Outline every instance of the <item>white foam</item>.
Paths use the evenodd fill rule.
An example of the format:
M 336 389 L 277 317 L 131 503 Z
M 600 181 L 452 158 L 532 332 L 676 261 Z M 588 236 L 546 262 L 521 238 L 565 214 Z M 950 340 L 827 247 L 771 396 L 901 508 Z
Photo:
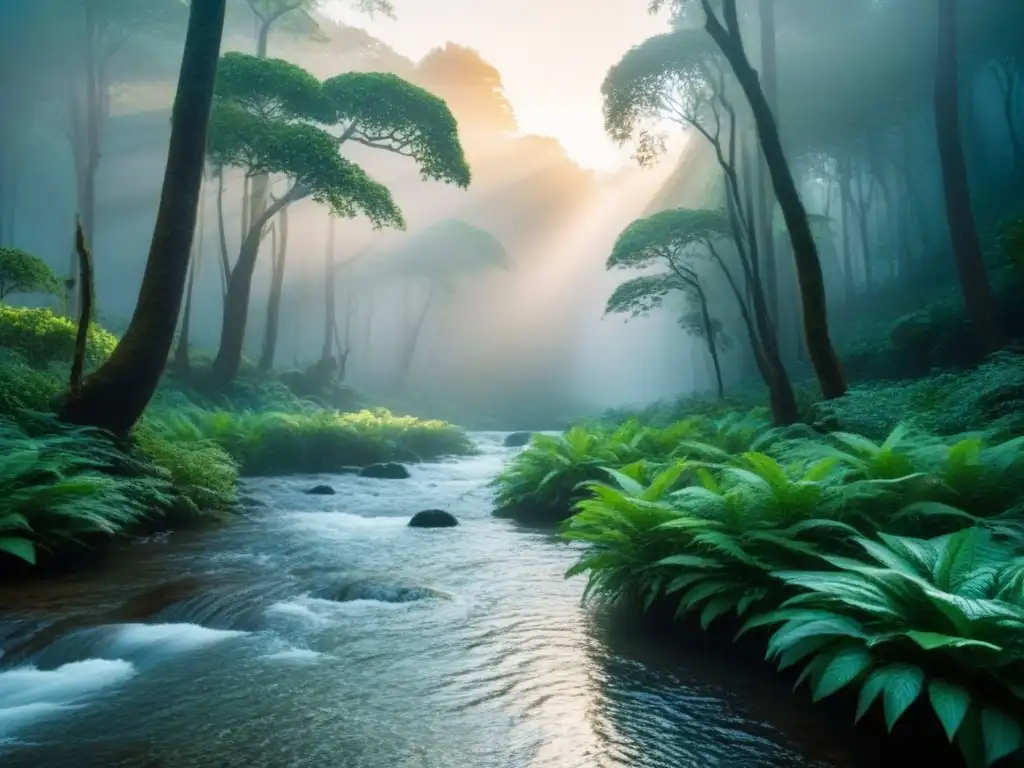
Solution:
M 263 657 L 268 660 L 301 661 L 309 661 L 320 657 L 325 654 L 308 649 L 293 647 L 268 654 Z
M 65 664 L 52 670 L 40 670 L 32 666 L 14 668 L 0 673 L 0 738 L 6 738 L 16 729 L 29 723 L 57 715 L 75 707 L 78 702 L 102 690 L 124 682 L 135 675 L 136 669 L 129 661 L 119 660 L 89 659 Z
M 248 634 L 242 631 L 213 629 L 194 624 L 184 623 L 163 623 L 159 624 L 130 624 L 118 625 L 115 632 L 104 645 L 104 655 L 112 655 L 116 657 L 140 657 L 148 658 L 186 652 L 209 646 L 231 638 Z

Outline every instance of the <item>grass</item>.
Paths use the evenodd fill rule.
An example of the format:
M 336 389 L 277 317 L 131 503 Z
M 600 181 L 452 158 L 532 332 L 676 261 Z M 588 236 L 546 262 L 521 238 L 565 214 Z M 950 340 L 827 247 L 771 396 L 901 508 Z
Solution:
M 1021 758 L 1024 689 L 1024 443 L 1012 414 L 1024 374 L 1019 357 L 1001 356 L 963 377 L 939 376 L 903 387 L 888 384 L 861 388 L 816 414 L 851 430 L 829 432 L 806 425 L 772 429 L 761 412 L 707 413 L 663 426 L 645 425 L 635 418 L 615 427 L 605 423 L 578 427 L 561 437 L 536 437 L 495 482 L 498 505 L 513 516 L 563 522 L 563 536 L 582 545 L 579 560 L 567 575 L 587 577 L 586 599 L 629 602 L 644 609 L 669 608 L 680 617 L 693 615 L 704 630 L 728 615 L 765 648 L 766 656 L 784 670 L 795 670 L 816 701 L 846 690 L 856 692 L 856 720 L 878 707 L 890 731 L 914 704 L 929 708 L 970 768 L 992 765 L 1010 754 Z

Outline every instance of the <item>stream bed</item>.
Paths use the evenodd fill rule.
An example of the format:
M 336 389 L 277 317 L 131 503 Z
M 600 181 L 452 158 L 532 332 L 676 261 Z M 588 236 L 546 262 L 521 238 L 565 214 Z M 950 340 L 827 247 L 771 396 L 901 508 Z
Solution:
M 579 551 L 555 536 L 492 518 L 488 484 L 514 450 L 501 447 L 502 433 L 480 433 L 478 456 L 412 467 L 409 480 L 372 480 L 347 475 L 247 480 L 245 492 L 266 505 L 215 531 L 174 534 L 133 545 L 99 569 L 0 592 L 0 764 L 6 768 L 192 768 L 612 768 L 862 768 L 880 763 L 856 736 L 762 667 L 737 663 L 725 649 L 682 647 L 580 603 L 584 580 L 562 578 Z M 427 508 L 447 509 L 462 522 L 452 529 L 409 529 L 409 516 Z M 303 491 L 322 482 L 337 488 L 335 496 L 309 496 Z

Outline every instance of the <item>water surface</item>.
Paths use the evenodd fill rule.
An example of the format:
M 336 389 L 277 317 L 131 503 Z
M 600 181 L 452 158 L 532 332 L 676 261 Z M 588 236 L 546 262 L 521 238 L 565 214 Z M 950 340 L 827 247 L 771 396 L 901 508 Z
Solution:
M 479 434 L 480 456 L 413 467 L 410 481 L 326 476 L 250 481 L 246 492 L 267 505 L 215 532 L 180 534 L 142 543 L 96 572 L 0 593 L 0 762 L 4 767 L 201 766 L 252 768 L 611 768 L 616 765 L 643 768 L 860 768 L 875 764 L 855 751 L 852 731 L 826 718 L 768 672 L 735 661 L 726 650 L 679 646 L 579 603 L 584 582 L 562 578 L 578 552 L 568 543 L 490 516 L 489 481 L 509 455 L 498 434 Z M 410 514 L 425 508 L 446 508 L 462 521 L 458 529 L 408 529 Z M 336 496 L 309 496 L 303 490 L 323 481 L 337 488 Z

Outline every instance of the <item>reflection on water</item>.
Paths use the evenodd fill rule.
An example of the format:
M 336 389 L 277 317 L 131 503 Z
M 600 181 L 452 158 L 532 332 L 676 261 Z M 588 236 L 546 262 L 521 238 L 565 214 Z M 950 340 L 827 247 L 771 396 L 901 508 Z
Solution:
M 414 468 L 412 480 L 369 480 L 353 476 L 254 481 L 249 491 L 268 505 L 254 516 L 214 533 L 177 536 L 137 545 L 100 573 L 0 594 L 0 648 L 0 765 L 6 766 L 168 766 L 362 768 L 712 768 L 859 767 L 846 733 L 790 695 L 786 686 L 761 670 L 744 670 L 713 649 L 680 651 L 579 604 L 583 583 L 562 578 L 575 556 L 573 545 L 490 518 L 487 485 L 510 451 L 500 447 L 501 435 L 480 435 L 481 456 Z M 407 529 L 407 517 L 424 508 L 448 509 L 462 521 L 458 529 Z M 340 490 L 336 496 L 307 496 L 302 489 L 326 481 Z

